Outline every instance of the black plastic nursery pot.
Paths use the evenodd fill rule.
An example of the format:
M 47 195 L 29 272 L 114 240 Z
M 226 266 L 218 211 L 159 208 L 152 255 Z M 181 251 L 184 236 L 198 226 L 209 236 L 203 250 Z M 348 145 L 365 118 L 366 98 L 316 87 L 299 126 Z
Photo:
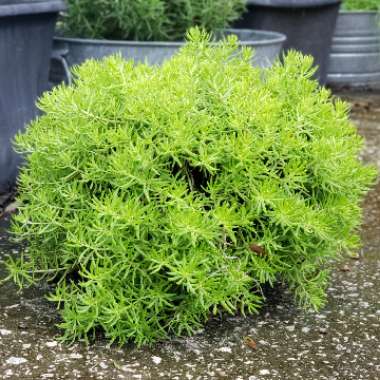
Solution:
M 14 184 L 22 158 L 13 150 L 12 141 L 16 133 L 24 128 L 37 114 L 35 103 L 43 91 L 47 89 L 48 81 L 49 64 L 56 19 L 59 12 L 65 8 L 65 3 L 61 0 L 0 0 L 0 133 L 0 192 L 5 192 Z
M 247 0 L 247 12 L 237 22 L 235 26 L 239 28 L 249 28 L 271 30 L 286 34 L 287 40 L 284 45 L 284 50 L 294 49 L 313 56 L 318 69 L 316 76 L 321 84 L 325 84 L 326 81 L 330 50 L 341 0 Z

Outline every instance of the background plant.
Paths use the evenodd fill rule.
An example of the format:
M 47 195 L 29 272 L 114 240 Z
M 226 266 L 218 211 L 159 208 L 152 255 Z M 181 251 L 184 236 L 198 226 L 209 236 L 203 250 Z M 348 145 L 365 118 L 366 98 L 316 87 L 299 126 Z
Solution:
M 343 4 L 343 8 L 346 10 L 366 10 L 371 11 L 380 9 L 380 0 L 344 0 Z
M 66 35 L 76 37 L 150 41 L 159 40 L 171 41 L 178 40 L 183 40 L 187 29 L 193 26 L 199 26 L 209 31 L 213 31 L 224 28 L 240 16 L 244 9 L 245 0 L 132 0 L 68 0 L 68 10 L 61 25 Z
M 266 72 L 250 66 L 251 50 L 237 50 L 236 37 L 211 48 L 207 35 L 193 29 L 189 42 L 177 55 L 160 67 L 151 67 L 114 57 L 99 61 L 90 60 L 75 70 L 76 81 L 72 87 L 60 86 L 42 97 L 40 107 L 44 114 L 17 137 L 17 148 L 28 156 L 20 177 L 20 212 L 14 217 L 13 232 L 16 240 L 29 244 L 21 259 L 8 261 L 10 276 L 21 286 L 44 280 L 52 281 L 53 291 L 49 298 L 60 306 L 66 339 L 89 339 L 100 329 L 109 340 L 123 343 L 130 340 L 142 345 L 173 335 L 191 334 L 215 312 L 255 312 L 263 301 L 261 286 L 281 280 L 288 284 L 301 304 L 318 309 L 325 303 L 325 288 L 332 258 L 359 245 L 357 231 L 361 217 L 360 201 L 374 177 L 374 170 L 361 164 L 357 157 L 363 143 L 347 115 L 347 105 L 339 100 L 332 101 L 330 93 L 313 80 L 312 58 L 293 52 Z

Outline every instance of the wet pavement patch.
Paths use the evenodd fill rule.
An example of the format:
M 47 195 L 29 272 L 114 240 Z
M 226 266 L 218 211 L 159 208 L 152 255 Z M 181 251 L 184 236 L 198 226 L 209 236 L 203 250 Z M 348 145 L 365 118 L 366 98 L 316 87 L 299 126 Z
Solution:
M 288 291 L 280 286 L 269 292 L 267 304 L 258 316 L 247 318 L 239 317 L 222 317 L 211 320 L 206 327 L 191 338 L 178 339 L 148 347 L 138 349 L 134 346 L 108 347 L 105 341 L 100 340 L 89 346 L 79 343 L 69 346 L 56 340 L 60 333 L 54 326 L 58 319 L 55 307 L 44 299 L 45 289 L 30 289 L 19 294 L 11 283 L 0 287 L 0 379 L 174 379 L 179 379 L 304 380 L 375 380 L 380 378 L 380 183 L 365 200 L 365 215 L 362 233 L 364 245 L 357 258 L 337 264 L 328 292 L 329 303 L 320 313 L 304 312 L 295 306 Z M 349 94 L 342 95 L 354 105 L 352 116 L 366 142 L 363 160 L 374 163 L 380 169 L 380 94 Z M 17 254 L 18 248 L 11 245 L 6 233 L 9 215 L 5 215 L 0 221 L 0 261 L 6 254 Z M 5 274 L 0 264 L 0 277 Z

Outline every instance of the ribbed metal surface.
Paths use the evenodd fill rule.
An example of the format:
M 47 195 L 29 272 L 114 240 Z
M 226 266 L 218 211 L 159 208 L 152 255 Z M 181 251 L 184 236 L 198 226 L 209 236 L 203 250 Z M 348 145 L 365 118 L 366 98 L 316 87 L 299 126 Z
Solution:
M 337 87 L 359 87 L 363 86 L 370 87 L 377 87 L 380 83 L 380 15 L 375 12 L 341 12 L 339 15 L 331 53 L 328 74 L 328 84 Z

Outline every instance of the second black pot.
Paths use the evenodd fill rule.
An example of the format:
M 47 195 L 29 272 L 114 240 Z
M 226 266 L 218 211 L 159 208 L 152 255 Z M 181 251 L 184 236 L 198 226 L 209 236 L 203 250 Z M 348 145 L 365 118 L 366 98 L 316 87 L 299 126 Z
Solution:
M 287 40 L 284 46 L 285 51 L 291 49 L 295 49 L 313 56 L 318 69 L 316 77 L 321 84 L 326 84 L 326 79 L 331 45 L 341 0 L 247 0 L 247 11 L 234 27 L 271 30 L 283 33 L 287 36 Z
M 0 0 L 0 192 L 7 192 L 14 184 L 22 158 L 13 149 L 13 143 L 14 137 L 18 132 L 23 130 L 28 123 L 37 116 L 36 100 L 48 86 L 49 63 L 56 20 L 59 11 L 65 9 L 65 4 L 63 0 Z

